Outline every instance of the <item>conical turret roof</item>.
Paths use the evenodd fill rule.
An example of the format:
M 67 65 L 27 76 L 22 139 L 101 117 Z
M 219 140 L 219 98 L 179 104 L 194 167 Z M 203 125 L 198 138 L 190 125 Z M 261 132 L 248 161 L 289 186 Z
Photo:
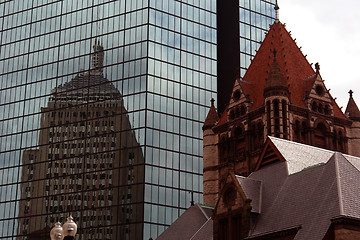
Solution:
M 353 98 L 352 94 L 353 94 L 352 90 L 349 91 L 350 96 L 349 99 L 345 112 L 346 114 L 351 120 L 360 121 L 360 112 L 356 103 L 354 99 Z
M 276 59 L 276 50 L 274 47 L 273 54 L 274 52 L 274 57 L 273 62 L 271 66 L 269 74 L 267 79 L 266 80 L 264 90 L 264 95 L 266 95 L 268 91 L 272 90 L 273 89 L 281 89 L 288 90 L 287 82 L 285 80 L 284 76 L 281 71 L 280 67 Z
M 210 109 L 206 118 L 203 126 L 203 130 L 210 128 L 212 128 L 219 119 L 219 118 L 218 114 L 214 105 L 214 99 L 211 100 L 211 105 Z

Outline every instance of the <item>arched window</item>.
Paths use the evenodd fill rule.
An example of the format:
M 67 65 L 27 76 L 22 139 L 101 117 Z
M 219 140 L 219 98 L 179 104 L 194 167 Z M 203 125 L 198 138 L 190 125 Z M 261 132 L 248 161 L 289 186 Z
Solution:
M 242 116 L 246 114 L 246 108 L 243 104 L 241 107 L 240 114 Z
M 221 137 L 220 141 L 219 154 L 220 162 L 222 162 L 226 161 L 226 154 L 228 150 L 227 142 L 227 138 L 226 140 L 225 135 L 224 135 L 222 136 Z
M 343 152 L 344 150 L 344 140 L 343 135 L 341 131 L 339 131 L 338 134 L 338 151 Z
M 336 150 L 338 149 L 337 145 L 338 139 L 337 133 L 338 132 L 334 131 L 333 138 L 333 149 Z
M 274 125 L 275 135 L 276 137 L 280 137 L 280 126 L 279 109 L 279 102 L 278 100 L 274 100 L 273 104 L 274 106 Z
M 324 109 L 324 113 L 327 115 L 331 114 L 330 113 L 330 109 L 328 104 L 326 104 Z
M 324 108 L 322 103 L 320 103 L 318 107 L 318 111 L 319 113 L 323 113 L 324 112 Z
M 302 143 L 306 143 L 306 134 L 307 130 L 306 123 L 303 121 L 301 125 L 301 137 L 300 142 Z
M 239 126 L 235 127 L 233 134 L 234 133 L 235 142 L 236 146 L 236 150 L 237 154 L 242 155 L 243 153 L 246 149 L 246 144 L 244 131 L 242 127 Z
M 266 104 L 267 120 L 267 134 L 270 135 L 271 135 L 271 111 L 270 102 L 269 100 Z
M 300 124 L 299 120 L 297 120 L 295 121 L 294 130 L 294 140 L 297 142 L 301 142 L 300 137 Z
M 287 139 L 287 104 L 285 100 L 282 100 L 282 116 L 283 120 L 282 118 L 283 122 L 283 133 L 284 137 L 283 138 Z
M 328 147 L 326 141 L 326 136 L 327 128 L 324 123 L 320 122 L 321 123 L 318 123 L 315 129 L 314 139 L 315 143 L 314 141 L 315 146 L 322 148 L 326 148 Z
M 239 108 L 236 108 L 235 115 L 236 117 L 240 117 L 240 112 Z
M 258 135 L 258 146 L 261 147 L 264 142 L 264 128 L 262 123 L 260 122 L 258 122 L 257 127 L 257 131 L 256 135 Z
M 317 104 L 314 100 L 312 103 L 312 111 L 315 111 L 316 112 L 318 108 Z
M 235 114 L 233 110 L 230 111 L 229 119 L 232 120 L 235 118 Z

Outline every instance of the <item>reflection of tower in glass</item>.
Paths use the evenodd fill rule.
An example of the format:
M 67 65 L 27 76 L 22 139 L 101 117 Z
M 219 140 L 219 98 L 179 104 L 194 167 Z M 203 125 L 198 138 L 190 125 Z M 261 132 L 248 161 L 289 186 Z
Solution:
M 23 239 L 33 239 L 34 233 L 44 232 L 44 239 L 49 239 L 48 230 L 58 221 L 63 222 L 70 213 L 79 226 L 79 239 L 142 239 L 142 225 L 133 223 L 141 222 L 143 217 L 143 197 L 144 167 L 143 154 L 131 127 L 121 94 L 109 80 L 104 78 L 103 71 L 104 50 L 100 43 L 96 41 L 94 47 L 94 52 L 91 57 L 91 70 L 77 75 L 70 81 L 53 89 L 48 106 L 42 109 L 41 126 L 39 141 L 39 149 L 28 150 L 23 154 L 22 185 L 22 201 L 20 205 L 20 233 Z

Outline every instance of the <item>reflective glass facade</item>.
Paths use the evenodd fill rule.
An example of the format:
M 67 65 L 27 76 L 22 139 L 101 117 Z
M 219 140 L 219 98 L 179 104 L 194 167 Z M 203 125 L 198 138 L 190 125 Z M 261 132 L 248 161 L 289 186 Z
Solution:
M 78 239 L 154 239 L 188 207 L 193 196 L 195 202 L 202 202 L 202 123 L 206 116 L 212 97 L 216 98 L 217 81 L 216 52 L 216 0 L 75 0 L 0 0 L 0 201 L 0 239 L 48 239 L 50 229 L 58 221 L 64 222 L 70 213 L 78 224 Z M 248 54 L 254 53 L 246 42 L 242 51 Z M 267 26 L 266 15 L 256 14 L 264 18 Z

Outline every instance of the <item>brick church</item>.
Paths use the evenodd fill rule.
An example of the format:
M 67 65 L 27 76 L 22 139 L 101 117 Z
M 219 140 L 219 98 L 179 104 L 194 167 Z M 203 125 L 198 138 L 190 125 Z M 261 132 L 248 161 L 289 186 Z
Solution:
M 284 224 L 283 229 L 272 228 L 270 223 L 261 221 L 257 223 L 258 229 L 253 229 L 252 235 L 250 221 L 255 221 L 247 211 L 255 212 L 259 210 L 262 201 L 266 202 L 271 196 L 266 199 L 258 199 L 262 192 L 267 192 L 260 185 L 266 186 L 263 181 L 270 181 L 269 188 L 276 192 L 274 184 L 282 185 L 295 180 L 292 174 L 303 175 L 302 171 L 307 168 L 328 163 L 336 152 L 360 157 L 360 112 L 353 98 L 351 89 L 347 108 L 343 113 L 326 87 L 320 73 L 320 67 L 318 63 L 313 68 L 282 23 L 277 20 L 271 27 L 244 77 L 235 80 L 231 98 L 225 111 L 219 116 L 213 103 L 204 124 L 204 204 L 215 207 L 214 239 L 237 239 L 233 237 L 253 235 L 258 231 L 264 234 L 262 227 L 268 231 L 292 229 L 292 237 L 275 239 L 294 239 L 298 230 Z M 289 172 L 292 162 L 285 156 L 292 151 L 301 151 L 296 159 L 292 159 L 295 164 L 304 166 L 297 171 Z M 276 178 L 276 174 L 281 174 L 275 163 L 287 162 L 286 180 L 282 181 Z M 327 179 L 318 180 L 316 174 L 324 170 L 317 169 L 308 179 L 327 182 Z M 294 193 L 282 189 L 286 192 L 278 192 L 278 198 L 283 194 L 291 194 L 303 196 L 300 190 Z M 239 222 L 244 227 L 241 231 L 237 226 L 230 230 L 230 222 Z M 325 201 L 314 190 L 313 201 Z M 329 152 L 333 153 L 326 160 L 320 161 L 321 156 Z M 336 239 L 324 237 L 328 230 L 327 226 L 319 239 Z M 304 229 L 302 238 L 295 239 L 311 239 Z M 332 182 L 340 175 L 328 175 Z M 267 214 L 272 214 L 276 218 L 280 216 L 268 209 Z M 311 182 L 303 183 L 302 189 L 306 189 Z M 236 202 L 236 194 L 244 201 Z M 247 197 L 246 190 L 256 199 Z M 283 150 L 276 145 L 288 145 Z M 284 203 L 276 202 L 280 210 Z M 291 218 L 287 214 L 284 218 L 291 222 Z M 360 177 L 359 168 L 354 172 Z M 327 235 L 335 236 L 333 231 Z M 358 189 L 357 183 L 352 186 Z M 307 216 L 313 219 L 318 216 Z M 333 199 L 339 200 L 340 195 Z M 285 211 L 290 211 L 283 206 Z M 264 224 L 261 228 L 258 224 Z M 356 225 L 360 226 L 359 220 Z M 275 219 L 268 221 L 279 221 Z
M 215 107 L 212 107 L 205 122 L 204 129 L 204 145 L 216 142 L 219 147 L 216 162 L 223 165 L 229 162 L 233 163 L 237 174 L 246 176 L 255 169 L 255 165 L 267 136 L 273 136 L 310 145 L 353 155 L 360 156 L 360 148 L 354 147 L 360 143 L 360 113 L 350 91 L 350 98 L 348 106 L 344 114 L 339 107 L 327 89 L 321 76 L 319 64 L 315 64 L 315 71 L 285 28 L 280 22 L 276 22 L 271 27 L 244 77 L 235 80 L 231 98 L 227 107 L 219 119 Z M 207 156 L 204 152 L 204 161 L 207 165 L 203 172 L 211 171 L 212 164 L 206 160 Z M 210 146 L 203 150 L 212 151 Z M 214 158 L 211 152 L 209 157 Z
M 256 55 L 243 78 L 237 78 L 234 84 L 231 98 L 223 113 L 217 113 L 213 100 L 203 127 L 204 161 L 204 205 L 193 205 L 157 239 L 241 239 L 277 239 L 281 240 L 296 239 L 360 239 L 360 112 L 353 98 L 353 93 L 350 89 L 350 98 L 344 114 L 326 87 L 320 73 L 319 63 L 313 67 L 307 60 L 283 24 L 277 20 L 270 28 Z

